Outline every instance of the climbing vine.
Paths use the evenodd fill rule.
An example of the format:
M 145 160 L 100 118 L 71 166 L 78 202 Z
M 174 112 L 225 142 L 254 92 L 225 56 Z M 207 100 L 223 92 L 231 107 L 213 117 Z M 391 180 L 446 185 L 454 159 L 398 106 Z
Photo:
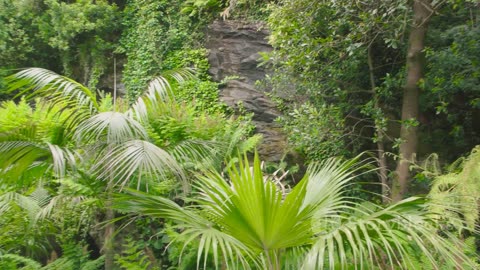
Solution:
M 131 0 L 127 2 L 124 12 L 123 25 L 124 30 L 120 39 L 120 47 L 115 51 L 126 55 L 126 60 L 123 78 L 129 99 L 133 100 L 141 94 L 148 81 L 161 74 L 162 70 L 169 69 L 163 63 L 169 53 L 189 46 L 195 37 L 191 35 L 192 23 L 188 16 L 182 16 L 179 11 L 180 7 L 179 3 L 172 1 L 161 1 L 147 0 L 143 1 Z

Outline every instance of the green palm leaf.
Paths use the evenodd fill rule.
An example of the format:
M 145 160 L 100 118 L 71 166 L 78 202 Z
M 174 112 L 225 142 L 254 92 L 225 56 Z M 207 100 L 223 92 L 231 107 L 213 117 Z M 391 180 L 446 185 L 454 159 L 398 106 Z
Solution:
M 103 154 L 99 155 L 92 170 L 100 178 L 109 179 L 122 187 L 128 184 L 131 180 L 135 179 L 140 187 L 142 177 L 157 179 L 168 179 L 172 173 L 179 176 L 184 180 L 183 172 L 177 161 L 168 153 L 164 150 L 149 142 L 141 140 L 132 140 L 106 149 Z
M 217 266 L 220 258 L 232 265 L 244 262 L 243 268 L 256 267 L 263 269 L 361 269 L 388 268 L 412 269 L 414 263 L 410 258 L 413 250 L 419 250 L 434 267 L 443 264 L 476 266 L 461 252 L 461 244 L 449 230 L 442 230 L 442 236 L 436 232 L 443 227 L 436 226 L 435 215 L 428 212 L 428 202 L 419 198 L 410 198 L 385 208 L 372 203 L 362 204 L 343 195 L 355 173 L 369 163 L 358 163 L 356 159 L 343 162 L 336 159 L 330 159 L 309 168 L 308 173 L 288 194 L 283 194 L 281 189 L 262 175 L 259 158 L 255 156 L 252 168 L 246 158 L 239 165 L 228 169 L 228 181 L 217 172 L 206 172 L 195 182 L 196 194 L 190 206 L 181 207 L 168 199 L 140 193 L 119 196 L 115 206 L 119 209 L 175 220 L 182 231 L 178 240 L 184 242 L 199 241 L 198 268 L 203 257 L 205 262 L 207 253 L 213 254 Z M 302 257 L 292 259 L 292 254 Z
M 168 151 L 182 167 L 189 167 L 205 169 L 208 168 L 212 168 L 216 164 L 221 162 L 219 154 L 219 149 L 221 149 L 223 145 L 219 143 L 207 141 L 197 140 L 186 140 L 173 147 L 168 149 Z
M 133 139 L 147 139 L 148 137 L 147 133 L 142 125 L 135 120 L 127 116 L 126 114 L 118 112 L 103 112 L 93 116 L 80 124 L 77 129 L 75 136 L 79 142 L 83 141 L 88 142 L 103 142 L 107 144 L 114 144 L 124 142 Z
M 98 111 L 99 107 L 96 98 L 96 94 L 91 91 L 86 87 L 79 83 L 67 77 L 59 75 L 49 70 L 38 68 L 28 68 L 6 78 L 9 91 L 19 91 L 18 96 L 28 93 L 30 98 L 37 96 L 44 97 L 50 100 L 52 104 L 61 104 L 65 107 L 75 108 L 76 112 L 70 120 L 73 124 L 80 122 Z
M 195 240 L 200 240 L 200 247 L 198 251 L 198 255 L 197 266 L 200 267 L 201 263 L 200 259 L 204 256 L 204 265 L 206 265 L 207 255 L 212 250 L 217 268 L 221 257 L 228 266 L 228 269 L 235 269 L 239 265 L 243 266 L 237 269 L 249 269 L 249 262 L 252 262 L 253 256 L 249 248 L 236 238 L 223 232 L 215 223 L 201 215 L 195 208 L 183 208 L 169 199 L 158 196 L 154 196 L 141 192 L 129 190 L 127 194 L 115 194 L 114 208 L 121 211 L 127 211 L 135 213 L 140 213 L 154 217 L 169 219 L 176 222 L 182 230 L 181 238 L 172 241 L 182 241 L 185 247 L 191 242 Z
M 68 149 L 60 147 L 56 145 L 50 144 L 43 145 L 38 143 L 27 141 L 4 141 L 0 143 L 0 169 L 2 173 L 2 177 L 4 181 L 11 181 L 15 182 L 21 175 L 33 170 L 35 168 L 47 164 L 37 177 L 40 177 L 47 170 L 51 167 L 57 176 L 62 177 L 65 173 L 67 166 L 75 167 L 77 155 L 72 151 Z M 52 162 L 52 166 L 48 165 L 50 160 Z
M 155 110 L 158 104 L 164 102 L 164 101 L 174 97 L 171 84 L 172 81 L 179 83 L 183 83 L 185 81 L 190 79 L 194 79 L 194 69 L 185 68 L 166 72 L 161 76 L 154 78 L 149 84 L 146 93 L 139 97 L 137 100 L 126 113 L 129 116 L 133 116 L 140 121 L 147 121 L 148 117 L 148 110 Z
M 10 210 L 13 204 L 21 208 L 26 212 L 28 216 L 33 225 L 42 214 L 43 210 L 51 201 L 51 197 L 47 190 L 42 187 L 37 187 L 31 194 L 27 196 L 14 192 L 8 192 L 0 195 L 0 215 Z

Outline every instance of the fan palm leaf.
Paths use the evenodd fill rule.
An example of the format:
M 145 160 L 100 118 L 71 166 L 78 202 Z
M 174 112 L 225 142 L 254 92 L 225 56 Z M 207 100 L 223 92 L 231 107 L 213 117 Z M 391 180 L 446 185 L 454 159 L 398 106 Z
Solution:
M 103 142 L 107 144 L 116 144 L 134 139 L 147 139 L 148 137 L 147 133 L 142 125 L 135 120 L 127 116 L 126 114 L 118 112 L 103 112 L 95 115 L 80 124 L 77 129 L 75 135 L 78 142 L 82 142 L 82 141 L 90 143 Z
M 189 206 L 181 207 L 168 199 L 141 193 L 118 195 L 116 205 L 118 209 L 174 220 L 182 230 L 180 235 L 185 243 L 195 239 L 199 241 L 198 264 L 200 268 L 200 257 L 209 252 L 217 254 L 231 265 L 238 263 L 239 258 L 248 266 L 264 269 L 282 269 L 288 265 L 292 269 L 368 269 L 381 266 L 394 269 L 411 269 L 410 251 L 419 249 L 434 266 L 441 264 L 441 260 L 457 265 L 459 260 L 468 265 L 474 265 L 459 249 L 460 244 L 448 231 L 437 234 L 436 218 L 427 211 L 427 201 L 420 198 L 410 198 L 385 208 L 374 204 L 362 204 L 343 195 L 357 170 L 365 167 L 365 163 L 358 163 L 356 159 L 348 161 L 330 159 L 309 168 L 307 175 L 286 195 L 272 182 L 264 179 L 257 155 L 251 169 L 247 159 L 228 170 L 228 181 L 215 171 L 202 174 L 196 183 L 196 195 Z M 229 247 L 236 246 L 232 254 L 221 246 L 228 236 Z M 302 259 L 292 259 L 292 254 L 301 255 Z M 294 261 L 285 262 L 289 258 Z
M 204 265 L 206 265 L 207 255 L 211 249 L 214 253 L 214 257 L 217 267 L 221 255 L 226 263 L 230 266 L 228 269 L 235 269 L 235 263 L 239 263 L 245 267 L 240 269 L 249 269 L 249 260 L 254 257 L 249 248 L 243 243 L 230 235 L 225 233 L 212 221 L 193 209 L 189 208 L 183 208 L 169 199 L 158 196 L 154 196 L 141 192 L 132 190 L 128 190 L 128 194 L 116 194 L 114 208 L 121 211 L 137 212 L 154 217 L 166 218 L 175 221 L 182 230 L 181 239 L 174 239 L 174 241 L 183 241 L 185 247 L 191 242 L 195 240 L 200 239 L 201 244 L 197 254 L 197 262 L 200 267 L 200 259 L 204 256 Z M 212 250 L 212 244 L 216 247 Z
M 183 171 L 176 160 L 169 153 L 155 145 L 147 141 L 139 140 L 131 140 L 124 143 L 116 145 L 111 148 L 106 148 L 102 154 L 98 156 L 91 170 L 101 179 L 111 179 L 108 181 L 115 181 L 115 184 L 120 185 L 122 188 L 134 179 L 138 181 L 136 186 L 140 186 L 142 177 L 157 179 L 167 179 L 172 173 L 184 179 Z

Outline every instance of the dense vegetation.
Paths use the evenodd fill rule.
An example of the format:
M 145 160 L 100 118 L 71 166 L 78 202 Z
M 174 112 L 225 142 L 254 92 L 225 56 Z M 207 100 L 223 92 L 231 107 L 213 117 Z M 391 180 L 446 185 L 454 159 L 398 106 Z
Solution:
M 476 0 L 401 0 L 333 1 L 290 0 L 268 1 L 244 0 L 176 0 L 0 0 L 0 269 L 378 269 L 478 269 L 478 220 L 480 192 L 480 83 L 480 7 Z M 211 80 L 205 46 L 205 27 L 216 18 L 266 22 L 270 31 L 269 41 L 274 51 L 263 54 L 260 63 L 271 71 L 257 86 L 267 90 L 284 115 L 277 120 L 287 135 L 290 149 L 303 156 L 305 175 L 297 182 L 266 169 L 255 149 L 262 137 L 255 134 L 249 113 L 235 112 L 219 101 L 219 83 Z

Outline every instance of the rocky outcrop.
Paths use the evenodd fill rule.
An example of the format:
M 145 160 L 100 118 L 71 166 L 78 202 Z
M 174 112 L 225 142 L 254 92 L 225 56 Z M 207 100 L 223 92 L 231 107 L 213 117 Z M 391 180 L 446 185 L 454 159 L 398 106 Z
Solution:
M 207 48 L 209 52 L 210 73 L 216 81 L 221 81 L 227 77 L 234 76 L 235 79 L 229 80 L 220 92 L 221 100 L 236 110 L 240 105 L 246 110 L 254 113 L 253 121 L 256 126 L 257 132 L 263 135 L 264 139 L 258 149 L 262 159 L 270 161 L 279 161 L 285 152 L 286 139 L 278 125 L 273 120 L 281 114 L 264 92 L 256 89 L 255 82 L 265 77 L 266 71 L 258 65 L 261 52 L 268 52 L 272 50 L 266 39 L 269 33 L 264 24 L 245 23 L 238 21 L 216 21 L 209 26 L 207 34 Z

